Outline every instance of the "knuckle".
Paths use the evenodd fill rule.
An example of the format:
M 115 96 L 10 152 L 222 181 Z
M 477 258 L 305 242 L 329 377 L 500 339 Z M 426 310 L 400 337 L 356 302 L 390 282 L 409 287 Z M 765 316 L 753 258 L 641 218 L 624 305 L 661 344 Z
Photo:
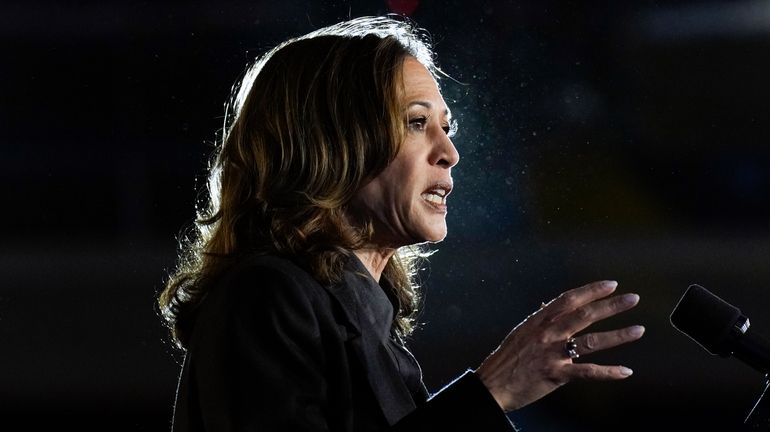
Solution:
M 577 299 L 577 295 L 573 292 L 571 291 L 567 291 L 569 292 L 562 293 L 560 296 L 564 302 L 568 305 L 571 305 L 575 303 Z
M 594 379 L 598 379 L 602 378 L 604 374 L 603 374 L 601 369 L 596 365 L 590 365 L 590 366 L 587 372 L 589 378 Z
M 611 368 L 597 366 L 596 369 L 596 379 L 599 380 L 605 380 L 610 379 L 613 377 L 613 373 L 611 369 Z
M 565 378 L 560 369 L 556 365 L 548 363 L 541 366 L 539 373 L 545 380 L 553 382 L 562 382 Z
M 595 350 L 598 346 L 598 339 L 596 335 L 594 334 L 589 334 L 585 336 L 585 341 L 584 343 L 587 350 L 591 351 Z
M 591 374 L 593 375 L 590 377 L 596 380 L 601 380 L 607 378 L 607 371 L 602 367 L 598 365 L 591 365 Z
M 591 317 L 590 316 L 590 311 L 586 308 L 579 308 L 575 310 L 575 316 L 580 320 L 586 320 Z
M 590 379 L 594 377 L 595 375 L 595 371 L 594 371 L 592 366 L 590 365 L 586 365 L 582 371 L 582 378 L 586 379 Z
M 556 367 L 550 364 L 545 364 L 542 369 L 543 375 L 552 379 L 556 378 L 558 374 L 558 371 Z
M 568 383 L 570 379 L 566 376 L 561 376 L 557 378 L 552 378 L 550 381 L 556 386 L 562 386 Z
M 548 344 L 549 340 L 549 338 L 542 334 L 538 336 L 537 336 L 535 340 L 537 344 L 541 345 L 545 345 Z

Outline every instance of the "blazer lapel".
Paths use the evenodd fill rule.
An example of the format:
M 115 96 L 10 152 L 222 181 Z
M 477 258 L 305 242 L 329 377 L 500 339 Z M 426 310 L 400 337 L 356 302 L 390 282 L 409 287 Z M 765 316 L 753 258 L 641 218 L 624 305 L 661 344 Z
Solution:
M 393 360 L 388 350 L 379 337 L 378 330 L 368 318 L 366 305 L 363 305 L 357 289 L 368 289 L 367 283 L 375 283 L 364 278 L 346 268 L 343 280 L 336 284 L 325 286 L 327 290 L 338 303 L 344 313 L 348 326 L 349 341 L 365 372 L 369 383 L 374 394 L 388 423 L 392 425 L 415 409 L 416 405 Z

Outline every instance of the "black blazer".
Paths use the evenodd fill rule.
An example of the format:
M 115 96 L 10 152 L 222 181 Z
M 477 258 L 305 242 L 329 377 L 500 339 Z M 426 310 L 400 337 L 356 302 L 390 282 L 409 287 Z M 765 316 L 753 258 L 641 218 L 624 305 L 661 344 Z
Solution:
M 475 374 L 469 371 L 432 397 L 425 392 L 409 390 L 393 359 L 368 319 L 363 319 L 365 308 L 356 292 L 365 283 L 376 284 L 375 280 L 360 276 L 363 266 L 357 258 L 351 258 L 341 283 L 324 286 L 291 261 L 271 256 L 254 256 L 243 260 L 214 286 L 200 305 L 188 345 L 177 393 L 173 425 L 173 432 L 226 431 L 397 431 L 466 430 L 512 431 L 513 426 Z

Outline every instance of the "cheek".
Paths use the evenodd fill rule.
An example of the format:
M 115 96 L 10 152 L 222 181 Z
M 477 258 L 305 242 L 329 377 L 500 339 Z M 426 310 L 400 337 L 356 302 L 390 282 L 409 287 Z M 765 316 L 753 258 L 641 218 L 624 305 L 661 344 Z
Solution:
M 390 169 L 395 167 L 390 167 L 358 192 L 356 199 L 359 209 L 364 212 L 372 215 L 384 222 L 389 221 L 395 217 L 397 218 L 402 214 L 404 210 L 407 192 L 400 171 L 396 169 Z
M 405 196 L 409 195 L 414 187 L 414 170 L 404 161 L 397 158 L 381 173 L 378 179 L 382 189 L 390 199 L 394 199 L 398 201 Z
M 408 150 L 414 150 L 419 143 L 411 142 L 407 139 L 402 146 L 402 150 L 396 158 L 370 183 L 360 191 L 359 196 L 365 205 L 367 212 L 371 213 L 384 224 L 391 227 L 393 231 L 403 233 L 410 230 L 411 226 L 418 222 L 421 217 L 419 198 L 420 190 L 418 190 L 424 181 L 420 178 L 420 171 L 417 166 L 418 156 Z
M 402 210 L 414 211 L 415 200 L 419 195 L 418 187 L 419 179 L 414 170 L 404 169 L 394 170 L 394 175 L 390 179 L 389 187 L 393 198 L 393 202 L 398 203 L 404 207 Z

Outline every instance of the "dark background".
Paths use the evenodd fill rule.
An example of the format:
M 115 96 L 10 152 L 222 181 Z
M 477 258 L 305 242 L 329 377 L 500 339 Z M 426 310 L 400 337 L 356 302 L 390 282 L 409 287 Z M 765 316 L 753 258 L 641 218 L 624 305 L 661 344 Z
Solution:
M 280 41 L 350 17 L 414 8 L 410 16 L 433 35 L 439 65 L 457 81 L 443 80 L 445 96 L 461 125 L 455 142 L 463 158 L 454 173 L 456 188 L 450 200 L 449 235 L 423 274 L 426 298 L 419 330 L 410 342 L 434 391 L 467 368 L 476 367 L 516 323 L 559 292 L 596 279 L 617 279 L 620 291 L 641 294 L 639 308 L 595 327 L 599 329 L 642 323 L 648 328 L 642 341 L 585 359 L 631 366 L 636 374 L 621 383 L 574 382 L 511 416 L 526 431 L 572 431 L 673 429 L 736 430 L 761 389 L 763 376 L 738 361 L 712 357 L 669 325 L 668 316 L 688 284 L 699 283 L 741 308 L 757 331 L 769 334 L 770 178 L 770 109 L 770 2 L 766 1 L 373 1 L 260 1 L 202 2 L 1 2 L 0 7 L 0 153 L 3 199 L 0 242 L 0 429 L 41 430 L 56 426 L 81 430 L 168 431 L 181 354 L 168 343 L 153 302 L 175 260 L 176 236 L 193 218 L 195 195 L 220 126 L 230 87 L 252 59 Z

